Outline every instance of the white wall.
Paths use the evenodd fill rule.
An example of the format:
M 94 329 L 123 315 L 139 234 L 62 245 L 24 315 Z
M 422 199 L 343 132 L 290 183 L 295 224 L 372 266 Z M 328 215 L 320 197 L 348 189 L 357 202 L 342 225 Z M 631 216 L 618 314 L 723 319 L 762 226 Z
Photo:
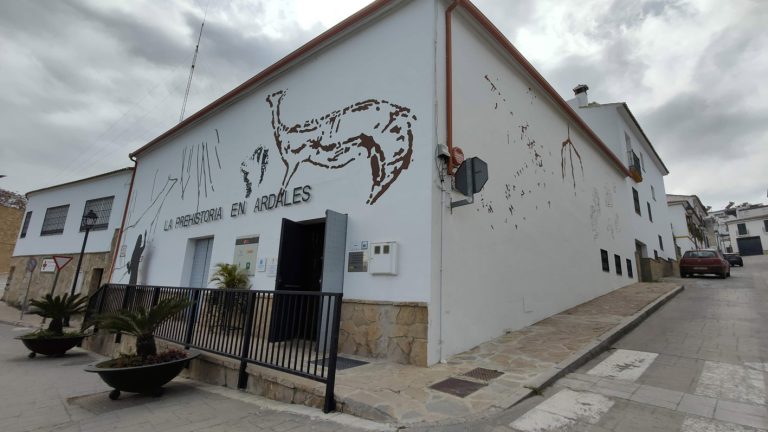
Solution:
M 635 281 L 638 273 L 634 257 L 634 237 L 622 209 L 631 206 L 631 197 L 624 192 L 625 177 L 571 122 L 532 81 L 523 75 L 459 13 L 454 17 L 454 144 L 462 148 L 467 157 L 479 156 L 489 164 L 490 179 L 472 205 L 450 210 L 443 207 L 442 282 L 442 357 L 446 358 L 511 329 L 517 329 Z M 601 270 L 600 248 L 609 252 L 610 271 L 606 273 Z M 620 255 L 623 275 L 615 275 L 614 254 Z M 627 277 L 626 258 L 633 259 L 634 278 Z M 560 166 L 565 154 L 565 173 Z M 562 144 L 570 136 L 571 146 Z
M 131 171 L 122 171 L 114 174 L 86 181 L 45 190 L 28 195 L 27 212 L 32 211 L 26 237 L 18 239 L 14 250 L 14 256 L 79 253 L 82 246 L 84 233 L 79 231 L 86 201 L 110 196 L 114 196 L 108 229 L 90 231 L 85 252 L 108 252 L 116 229 L 120 227 L 131 178 Z M 69 208 L 63 233 L 52 235 L 40 235 L 47 208 L 69 204 Z
M 648 257 L 654 257 L 653 250 L 657 251 L 660 258 L 676 259 L 673 243 L 673 238 L 664 182 L 664 176 L 660 168 L 655 164 L 644 139 L 635 125 L 628 120 L 628 116 L 623 115 L 623 104 L 616 103 L 582 108 L 573 100 L 568 102 L 621 160 L 628 166 L 625 133 L 629 135 L 632 149 L 644 162 L 642 169 L 642 181 L 638 183 L 629 177 L 625 179 L 623 191 L 629 198 L 630 207 L 626 209 L 632 223 L 631 229 L 634 233 L 635 238 L 646 245 Z M 637 189 L 640 199 L 641 215 L 636 214 L 632 197 L 632 188 Z M 647 208 L 650 203 L 653 220 L 649 219 Z M 659 246 L 658 235 L 662 236 L 663 251 Z
M 433 135 L 434 5 L 430 2 L 409 2 L 349 37 L 336 42 L 277 77 L 257 87 L 238 100 L 139 157 L 134 190 L 129 209 L 129 222 L 123 241 L 128 251 L 118 259 L 112 282 L 128 282 L 127 265 L 138 236 L 146 231 L 148 239 L 138 283 L 181 286 L 188 279 L 190 239 L 214 236 L 211 264 L 233 261 L 235 239 L 240 236 L 260 235 L 259 257 L 277 257 L 282 217 L 297 221 L 323 217 L 326 209 L 348 214 L 347 250 L 359 249 L 362 241 L 396 241 L 400 243 L 399 276 L 376 276 L 366 273 L 345 273 L 344 294 L 346 298 L 403 301 L 428 301 L 430 280 L 430 167 L 433 162 Z M 286 169 L 278 152 L 267 96 L 279 90 L 286 90 L 279 114 L 284 123 L 296 125 L 368 99 L 377 99 L 380 111 L 368 110 L 365 116 L 342 115 L 339 129 L 327 128 L 321 145 L 331 144 L 328 134 L 341 141 L 364 134 L 374 136 L 383 147 L 388 162 L 396 159 L 395 152 L 405 145 L 393 131 L 387 138 L 379 132 L 389 120 L 390 103 L 409 108 L 408 118 L 397 118 L 403 134 L 410 121 L 413 135 L 413 153 L 409 165 L 374 204 L 367 204 L 372 184 L 371 160 L 360 147 L 351 149 L 361 155 L 343 168 L 329 169 L 306 163 L 300 165 L 288 188 L 310 185 L 312 190 L 309 202 L 254 213 L 256 197 L 277 193 Z M 254 178 L 252 196 L 247 199 L 241 166 L 244 160 L 249 170 L 261 169 L 247 160 L 259 146 L 269 150 L 269 159 L 261 186 Z M 164 231 L 164 222 L 175 217 L 221 206 L 224 212 L 222 220 Z M 207 143 L 207 160 L 203 165 L 209 176 L 203 176 L 199 188 L 196 167 L 201 143 Z M 273 289 L 276 280 L 259 271 L 252 279 L 254 289 Z M 247 214 L 231 217 L 231 204 L 247 200 Z M 180 172 L 185 148 L 187 158 L 192 150 L 191 177 Z M 284 142 L 292 140 L 294 146 L 309 142 L 310 134 L 282 138 Z M 302 158 L 318 156 L 319 152 L 303 154 Z
M 681 254 L 683 254 L 687 251 L 697 249 L 696 244 L 694 243 L 688 228 L 686 216 L 686 210 L 682 204 L 670 204 L 668 207 L 674 236 L 678 247 L 680 248 Z
M 764 251 L 768 251 L 768 232 L 766 232 L 764 220 L 768 220 L 768 207 L 762 207 L 760 208 L 743 210 L 739 209 L 737 214 L 737 218 L 727 222 L 731 242 L 734 252 L 739 252 L 738 243 L 738 238 L 753 237 L 760 237 L 761 243 Z M 744 223 L 748 231 L 747 235 L 739 235 L 737 224 Z

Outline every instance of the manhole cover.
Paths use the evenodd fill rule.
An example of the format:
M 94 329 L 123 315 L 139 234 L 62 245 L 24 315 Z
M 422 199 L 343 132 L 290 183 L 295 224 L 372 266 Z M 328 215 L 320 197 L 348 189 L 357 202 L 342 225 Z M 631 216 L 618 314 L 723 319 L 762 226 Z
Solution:
M 456 378 L 449 378 L 429 386 L 432 389 L 453 395 L 458 397 L 463 398 L 475 392 L 486 385 L 486 384 L 469 381 Z
M 488 382 L 503 375 L 503 372 L 498 371 L 484 368 L 476 368 L 461 375 L 468 377 Z
M 368 362 L 347 358 L 341 357 L 337 357 L 336 370 L 343 370 L 363 365 L 368 364 Z M 322 366 L 324 361 L 326 368 L 329 364 L 329 359 L 328 358 L 316 360 L 309 362 L 312 364 L 317 364 Z

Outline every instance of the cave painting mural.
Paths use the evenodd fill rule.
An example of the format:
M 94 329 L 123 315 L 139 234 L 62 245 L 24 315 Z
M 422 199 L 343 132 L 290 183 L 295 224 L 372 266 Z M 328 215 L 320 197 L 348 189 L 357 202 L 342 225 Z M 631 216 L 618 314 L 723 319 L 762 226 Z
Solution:
M 256 182 L 256 186 L 260 186 L 263 181 L 269 161 L 269 149 L 259 145 L 248 158 L 241 163 L 240 170 L 242 175 L 246 193 L 244 197 L 249 198 L 253 192 L 254 182 Z
M 570 137 L 570 125 L 568 125 L 567 139 L 562 142 L 561 151 L 561 171 L 563 180 L 566 179 L 567 166 L 570 165 L 570 172 L 574 189 L 576 188 L 576 178 L 574 164 L 574 154 L 581 170 L 582 176 L 584 175 L 584 171 L 581 157 Z
M 293 124 L 283 118 L 283 105 L 287 92 L 282 90 L 269 95 L 266 100 L 271 110 L 271 124 L 278 153 L 285 167 L 280 192 L 287 191 L 291 180 L 301 165 L 305 163 L 328 169 L 340 169 L 359 159 L 369 159 L 371 171 L 371 189 L 366 203 L 373 205 L 411 164 L 413 149 L 413 125 L 417 119 L 409 108 L 383 100 L 369 99 L 361 101 L 318 117 Z M 248 194 L 248 181 L 253 182 L 253 168 L 241 167 L 248 169 L 248 175 L 243 174 Z M 259 161 L 255 158 L 262 173 L 268 162 Z

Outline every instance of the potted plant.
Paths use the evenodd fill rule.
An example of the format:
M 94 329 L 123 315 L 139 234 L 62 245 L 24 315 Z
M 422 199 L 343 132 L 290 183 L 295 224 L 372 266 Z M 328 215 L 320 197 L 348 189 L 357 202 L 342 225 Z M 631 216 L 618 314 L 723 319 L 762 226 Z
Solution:
M 221 330 L 227 330 L 239 327 L 238 319 L 246 309 L 247 301 L 247 294 L 239 292 L 212 292 L 208 298 L 207 305 L 207 319 L 209 328 L 217 328 Z M 216 283 L 217 288 L 222 289 L 246 290 L 250 288 L 250 281 L 249 276 L 246 270 L 236 264 L 218 263 L 210 281 Z M 224 313 L 234 308 L 237 313 Z
M 170 298 L 159 301 L 154 307 L 148 309 L 140 308 L 134 311 L 125 310 L 96 317 L 96 322 L 99 328 L 114 332 L 120 332 L 132 335 L 136 338 L 135 354 L 123 354 L 116 358 L 92 364 L 86 367 L 85 371 L 99 374 L 103 381 L 115 389 L 109 395 L 110 399 L 117 400 L 123 391 L 160 396 L 163 391 L 162 386 L 178 375 L 189 360 L 198 356 L 198 352 L 173 349 L 158 353 L 154 333 L 160 325 L 168 319 L 184 311 L 190 303 L 187 299 L 177 298 Z
M 48 294 L 41 299 L 30 300 L 30 304 L 33 308 L 31 312 L 50 320 L 47 329 L 40 329 L 34 332 L 18 337 L 31 352 L 28 358 L 32 358 L 39 354 L 54 356 L 62 356 L 70 349 L 79 344 L 85 336 L 82 327 L 80 331 L 64 331 L 64 319 L 72 315 L 82 314 L 87 307 L 88 297 L 82 297 L 78 294 L 71 295 L 66 292 L 63 296 L 59 295 L 55 296 Z

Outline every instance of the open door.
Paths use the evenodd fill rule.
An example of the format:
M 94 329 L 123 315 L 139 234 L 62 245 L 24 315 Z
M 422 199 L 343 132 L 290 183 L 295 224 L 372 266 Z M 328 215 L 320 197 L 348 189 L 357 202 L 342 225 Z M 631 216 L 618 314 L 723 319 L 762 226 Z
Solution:
M 343 284 L 345 265 L 347 222 L 347 215 L 339 213 L 326 209 L 325 238 L 323 256 L 322 292 L 333 293 L 343 293 Z M 324 308 L 321 312 L 317 338 L 320 352 L 325 352 L 327 344 L 330 344 L 332 324 L 328 315 L 329 308 Z

